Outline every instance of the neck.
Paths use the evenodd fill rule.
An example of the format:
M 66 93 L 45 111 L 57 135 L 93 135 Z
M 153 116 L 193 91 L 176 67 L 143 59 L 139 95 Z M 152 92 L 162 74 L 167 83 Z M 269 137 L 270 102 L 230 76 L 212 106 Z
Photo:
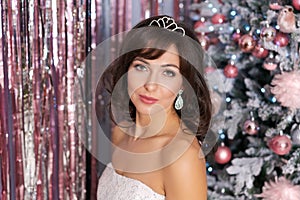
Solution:
M 170 125 L 174 125 L 174 122 L 178 124 L 179 124 L 179 119 L 175 111 L 171 110 L 167 111 L 163 110 L 152 114 L 146 115 L 138 113 L 136 115 L 136 124 L 134 132 L 134 136 L 133 134 L 135 140 L 139 138 L 145 138 L 161 134 L 166 128 L 167 130 Z

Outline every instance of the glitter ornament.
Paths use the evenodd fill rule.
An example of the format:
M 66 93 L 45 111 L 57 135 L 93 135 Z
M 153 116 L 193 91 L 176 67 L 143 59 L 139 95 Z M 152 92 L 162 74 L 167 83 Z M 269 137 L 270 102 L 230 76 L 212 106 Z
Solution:
M 285 155 L 289 153 L 291 149 L 292 145 L 291 139 L 288 136 L 284 135 L 281 134 L 274 137 L 270 140 L 268 145 L 273 152 L 279 155 Z
M 273 53 L 270 53 L 269 55 L 265 60 L 263 64 L 263 67 L 268 70 L 271 71 L 276 69 L 278 65 L 276 61 Z
M 295 145 L 300 145 L 300 125 L 298 125 L 298 127 L 294 130 L 291 132 L 292 144 Z
M 292 4 L 293 6 L 296 10 L 300 10 L 300 0 L 292 0 Z
M 233 78 L 237 77 L 238 73 L 238 68 L 233 64 L 229 64 L 225 66 L 224 71 L 224 75 L 228 78 Z
M 275 42 L 273 43 L 280 47 L 284 47 L 288 45 L 289 41 L 288 35 L 284 33 L 280 32 L 278 32 L 275 37 L 273 42 Z
M 296 21 L 294 13 L 294 9 L 290 6 L 285 6 L 279 13 L 277 20 L 277 23 L 279 26 L 280 31 L 284 33 L 290 33 L 295 31 L 296 27 Z
M 228 147 L 223 144 L 225 143 L 221 143 L 221 147 L 220 145 L 214 155 L 214 157 L 215 161 L 219 164 L 224 164 L 228 163 L 231 159 L 232 155 L 231 151 Z
M 261 39 L 268 42 L 269 41 L 273 41 L 276 35 L 276 30 L 272 27 L 269 26 L 262 28 L 260 36 Z
M 222 14 L 218 13 L 214 14 L 211 18 L 212 25 L 213 24 L 223 24 L 225 22 L 226 18 L 226 16 Z
M 243 129 L 247 134 L 252 135 L 256 135 L 258 133 L 259 129 L 260 129 L 257 121 L 255 120 L 253 119 L 255 118 L 250 118 L 252 119 L 248 119 L 244 122 Z
M 250 34 L 246 34 L 242 36 L 239 40 L 239 46 L 241 50 L 241 51 L 246 53 L 251 52 L 254 48 L 256 44 L 256 42 L 253 37 Z
M 264 47 L 260 44 L 257 44 L 254 48 L 252 52 L 252 55 L 256 57 L 257 58 L 264 58 L 268 56 L 269 51 L 267 49 L 263 48 Z

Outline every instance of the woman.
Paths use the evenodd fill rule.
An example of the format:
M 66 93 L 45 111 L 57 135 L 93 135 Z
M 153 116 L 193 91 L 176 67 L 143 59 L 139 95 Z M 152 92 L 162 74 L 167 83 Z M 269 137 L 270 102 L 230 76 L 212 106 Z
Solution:
M 209 127 L 211 118 L 211 102 L 208 88 L 202 75 L 204 54 L 195 34 L 192 29 L 168 16 L 155 16 L 139 23 L 127 34 L 123 41 L 118 58 L 108 67 L 98 84 L 95 96 L 107 97 L 109 101 L 108 110 L 114 125 L 111 136 L 112 148 L 112 159 L 100 177 L 98 185 L 97 198 L 106 200 L 121 199 L 150 199 L 192 200 L 207 199 L 207 189 L 205 159 L 200 145 Z M 98 119 L 103 119 L 103 107 L 99 100 L 95 100 Z

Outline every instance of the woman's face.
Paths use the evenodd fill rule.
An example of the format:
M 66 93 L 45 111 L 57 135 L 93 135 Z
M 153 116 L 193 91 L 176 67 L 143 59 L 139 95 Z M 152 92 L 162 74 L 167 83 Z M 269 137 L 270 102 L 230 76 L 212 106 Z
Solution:
M 138 113 L 143 114 L 149 114 L 157 111 L 157 108 L 163 109 L 167 112 L 174 109 L 173 107 L 173 103 L 180 89 L 182 89 L 182 76 L 180 72 L 179 59 L 178 52 L 175 46 L 171 46 L 162 56 L 156 59 L 151 60 L 145 59 L 141 57 L 136 57 L 131 64 L 128 71 L 128 92 L 132 102 L 135 106 Z M 155 105 L 156 110 L 150 110 L 154 108 Z

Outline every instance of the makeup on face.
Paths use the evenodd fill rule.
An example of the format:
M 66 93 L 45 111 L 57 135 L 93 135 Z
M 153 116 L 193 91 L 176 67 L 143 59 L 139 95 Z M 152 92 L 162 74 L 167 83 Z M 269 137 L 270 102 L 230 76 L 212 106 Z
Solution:
M 156 59 L 151 60 L 140 57 L 136 57 L 131 64 L 128 71 L 128 92 L 131 99 L 136 108 L 141 111 L 145 109 L 149 111 L 148 107 L 155 104 L 158 104 L 164 108 L 169 108 L 172 106 L 178 92 L 182 88 L 182 84 L 183 78 L 180 72 L 180 67 L 179 65 L 180 61 L 178 55 L 168 51 Z

